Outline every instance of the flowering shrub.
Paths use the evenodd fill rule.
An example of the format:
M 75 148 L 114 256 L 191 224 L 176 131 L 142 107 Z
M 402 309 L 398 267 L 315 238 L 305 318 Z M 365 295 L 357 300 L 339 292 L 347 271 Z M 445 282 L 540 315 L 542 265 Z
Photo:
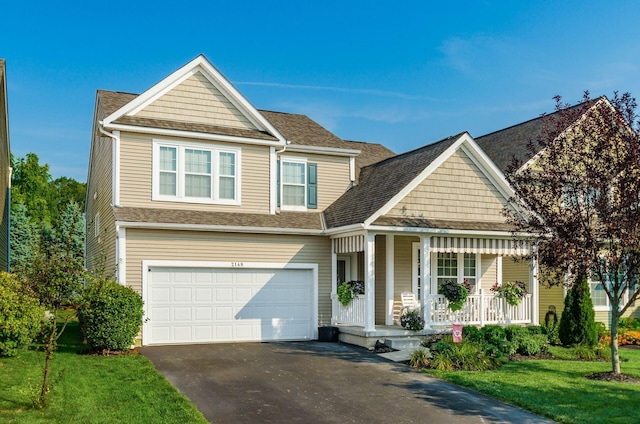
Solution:
M 348 305 L 355 296 L 360 295 L 365 293 L 363 281 L 355 281 L 344 282 L 337 287 L 337 294 L 339 302 L 344 306 L 348 306 Z
M 449 280 L 439 286 L 439 293 L 443 294 L 449 303 L 449 309 L 452 311 L 456 311 L 461 309 L 465 302 L 469 293 L 470 289 L 470 285 L 466 279 L 465 279 L 463 284 L 459 284 L 455 281 Z
M 621 330 L 620 334 L 618 335 L 619 345 L 640 345 L 640 331 L 634 330 Z
M 425 322 L 421 314 L 419 309 L 415 309 L 408 312 L 400 317 L 400 322 L 403 327 L 410 330 L 415 331 L 419 331 L 423 329 Z
M 526 284 L 522 281 L 517 280 L 515 281 L 503 282 L 501 286 L 497 281 L 490 290 L 496 293 L 501 297 L 504 298 L 507 303 L 512 306 L 517 306 L 527 292 Z

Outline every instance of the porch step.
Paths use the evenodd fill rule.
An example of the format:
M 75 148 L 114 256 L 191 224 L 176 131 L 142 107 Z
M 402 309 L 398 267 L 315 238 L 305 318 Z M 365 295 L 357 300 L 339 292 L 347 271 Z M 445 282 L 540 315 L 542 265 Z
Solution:
M 410 337 L 408 338 L 386 338 L 384 342 L 385 345 L 398 350 L 413 350 L 420 347 L 421 339 L 417 338 Z

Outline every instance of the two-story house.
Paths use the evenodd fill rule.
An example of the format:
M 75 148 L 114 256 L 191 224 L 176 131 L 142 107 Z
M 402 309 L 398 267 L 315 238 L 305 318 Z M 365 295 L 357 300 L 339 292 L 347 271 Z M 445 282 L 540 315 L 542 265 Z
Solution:
M 528 245 L 515 243 L 503 214 L 504 208 L 518 209 L 509 200 L 513 193 L 502 172 L 466 131 L 398 156 L 380 145 L 342 140 L 306 116 L 258 110 L 201 55 L 139 95 L 109 91 L 97 91 L 86 201 L 88 268 L 115 271 L 118 282 L 141 292 L 146 306 L 141 344 L 315 339 L 319 325 L 338 324 L 345 341 L 366 345 L 388 334 L 406 334 L 397 324 L 404 293 L 411 293 L 421 305 L 427 330 L 460 322 L 482 325 L 488 323 L 538 323 L 539 315 L 536 264 L 515 264 L 508 257 L 528 252 Z M 518 307 L 510 307 L 488 290 L 497 282 L 518 278 L 527 281 L 530 292 Z M 451 313 L 437 286 L 447 280 L 470 283 L 471 293 L 463 310 Z M 345 307 L 336 300 L 337 284 L 350 280 L 364 280 L 365 292 Z

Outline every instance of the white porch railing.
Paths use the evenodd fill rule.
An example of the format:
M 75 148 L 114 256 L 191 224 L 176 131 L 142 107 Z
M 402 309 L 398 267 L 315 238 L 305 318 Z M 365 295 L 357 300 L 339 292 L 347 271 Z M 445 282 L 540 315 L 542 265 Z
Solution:
M 450 325 L 456 323 L 468 325 L 505 324 L 528 324 L 532 322 L 532 299 L 531 294 L 526 294 L 517 306 L 511 306 L 502 298 L 495 294 L 486 294 L 482 293 L 477 295 L 469 295 L 462 309 L 454 312 L 449 309 L 447 299 L 442 295 L 427 296 L 427 325 Z M 365 326 L 365 311 L 366 299 L 364 295 L 357 295 L 347 306 L 343 306 L 337 299 L 337 295 L 332 294 L 333 313 L 332 324 L 339 324 Z
M 517 306 L 512 306 L 506 303 L 504 299 L 495 294 L 486 294 L 482 293 L 478 295 L 469 295 L 462 309 L 454 312 L 449 309 L 447 299 L 442 295 L 427 296 L 427 325 L 449 325 L 455 323 L 460 323 L 470 325 L 503 324 L 526 324 L 532 322 L 532 309 L 531 294 L 526 294 Z
M 332 296 L 333 312 L 334 310 L 333 324 L 342 324 L 364 326 L 365 324 L 365 311 L 366 299 L 365 295 L 356 295 L 347 306 L 342 305 L 338 300 L 335 294 Z

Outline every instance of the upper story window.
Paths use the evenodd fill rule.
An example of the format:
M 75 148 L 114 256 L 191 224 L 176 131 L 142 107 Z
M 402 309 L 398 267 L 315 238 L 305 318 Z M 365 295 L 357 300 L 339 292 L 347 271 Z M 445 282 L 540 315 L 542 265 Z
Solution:
M 214 146 L 182 143 L 154 141 L 153 170 L 153 200 L 178 201 L 200 203 L 207 203 L 240 205 L 239 186 L 239 171 L 240 149 L 218 147 Z
M 303 158 L 288 158 L 284 157 L 279 161 L 278 180 L 278 202 L 282 210 L 303 211 L 317 208 L 317 164 L 313 163 L 309 163 Z

